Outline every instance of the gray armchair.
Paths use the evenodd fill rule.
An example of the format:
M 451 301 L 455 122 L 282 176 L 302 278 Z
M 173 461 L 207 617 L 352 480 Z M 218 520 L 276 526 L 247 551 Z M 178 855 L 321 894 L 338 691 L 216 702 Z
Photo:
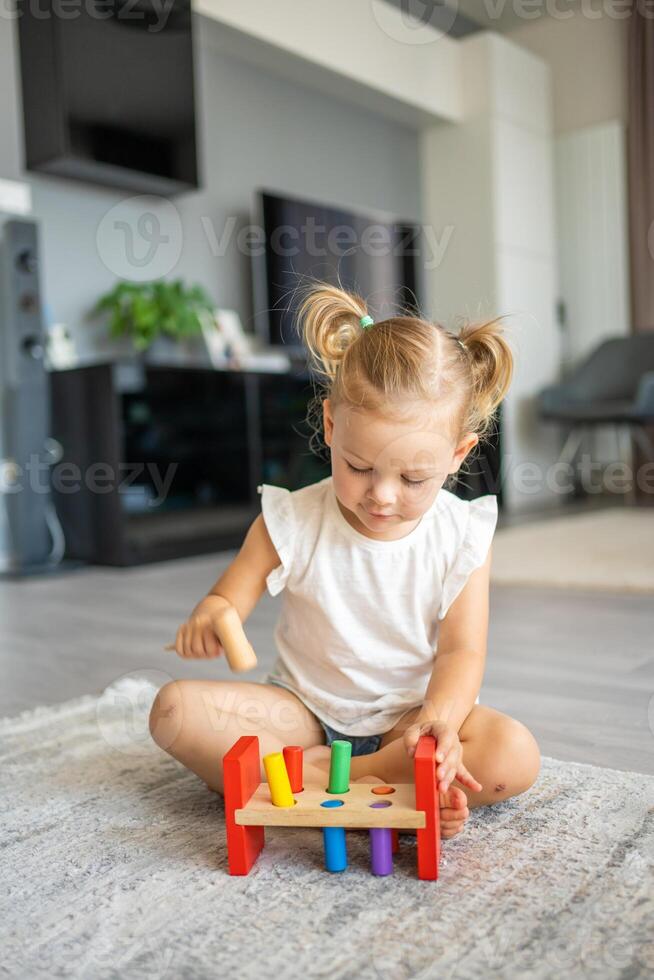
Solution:
M 614 426 L 619 447 L 621 434 L 629 440 L 633 436 L 648 460 L 654 460 L 654 448 L 646 427 L 654 424 L 654 331 L 624 337 L 614 338 L 605 341 L 562 383 L 545 388 L 538 395 L 538 410 L 542 419 L 567 425 L 570 429 L 558 462 L 573 463 L 586 433 L 600 426 Z

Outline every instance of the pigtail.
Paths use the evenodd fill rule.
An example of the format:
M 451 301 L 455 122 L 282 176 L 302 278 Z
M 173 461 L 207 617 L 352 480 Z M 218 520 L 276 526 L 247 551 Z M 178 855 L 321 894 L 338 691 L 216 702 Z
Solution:
M 504 336 L 503 329 L 500 318 L 481 323 L 470 323 L 463 326 L 458 335 L 458 339 L 464 355 L 468 359 L 472 380 L 471 417 L 467 423 L 466 428 L 483 436 L 491 425 L 497 408 L 504 398 L 511 384 L 514 367 L 514 360 L 512 350 Z
M 367 313 L 366 304 L 360 296 L 324 283 L 320 283 L 309 288 L 298 309 L 298 331 L 308 351 L 314 370 L 328 382 L 333 381 L 348 348 L 362 333 L 360 321 Z

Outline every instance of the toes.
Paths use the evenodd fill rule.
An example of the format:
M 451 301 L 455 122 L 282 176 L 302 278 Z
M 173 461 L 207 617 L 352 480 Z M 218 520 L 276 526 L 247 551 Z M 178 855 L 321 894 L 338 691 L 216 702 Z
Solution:
M 467 819 L 441 819 L 440 823 L 441 835 L 446 831 L 451 834 L 457 833 L 461 831 L 465 825 Z
M 462 829 L 468 821 L 466 820 L 456 819 L 458 820 L 441 820 L 440 825 L 442 831 L 445 827 L 450 829 L 455 828 Z
M 467 807 L 460 809 L 446 808 L 441 808 L 441 822 L 453 821 L 464 822 L 469 818 L 469 811 Z
M 441 808 L 448 807 L 454 809 L 461 809 L 467 806 L 468 801 L 465 792 L 457 786 L 450 786 L 447 791 L 439 793 L 439 800 Z
M 448 792 L 449 800 L 448 799 L 449 805 L 455 809 L 461 809 L 467 807 L 467 797 L 464 791 L 458 787 L 450 787 Z
M 441 825 L 441 837 L 445 839 L 451 838 L 455 836 L 461 832 L 463 828 L 463 824 L 458 824 L 458 823 L 451 826 L 447 825 L 445 826 Z

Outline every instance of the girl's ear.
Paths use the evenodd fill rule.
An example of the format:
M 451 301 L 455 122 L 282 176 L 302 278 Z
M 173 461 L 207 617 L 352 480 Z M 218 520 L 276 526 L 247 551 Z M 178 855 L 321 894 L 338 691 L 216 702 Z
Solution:
M 467 433 L 460 441 L 454 452 L 448 473 L 453 474 L 457 472 L 467 456 L 477 444 L 479 440 L 478 436 L 473 433 Z
M 331 446 L 333 427 L 333 419 L 331 411 L 331 405 L 330 400 L 327 398 L 322 401 L 323 413 L 323 429 L 325 442 L 327 446 Z

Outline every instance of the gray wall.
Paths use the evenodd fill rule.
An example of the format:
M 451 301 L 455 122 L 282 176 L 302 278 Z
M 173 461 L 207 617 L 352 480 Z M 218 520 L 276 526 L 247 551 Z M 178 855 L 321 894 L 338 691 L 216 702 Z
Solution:
M 168 275 L 202 283 L 219 306 L 237 309 L 248 327 L 252 317 L 250 262 L 233 241 L 224 256 L 214 257 L 202 220 L 220 237 L 230 216 L 237 218 L 237 228 L 248 221 L 254 189 L 261 186 L 327 202 L 392 212 L 413 220 L 421 218 L 418 141 L 415 131 L 313 91 L 299 90 L 294 84 L 218 53 L 208 41 L 219 26 L 196 15 L 195 24 L 200 161 L 204 190 L 174 198 L 182 229 L 181 255 Z M 21 168 L 21 117 L 16 23 L 0 18 L 0 177 L 28 180 L 32 187 L 34 211 L 41 224 L 44 294 L 51 319 L 68 324 L 83 352 L 103 346 L 99 332 L 84 323 L 84 316 L 99 294 L 114 284 L 118 275 L 129 277 L 120 248 L 115 253 L 105 237 L 98 248 L 97 234 L 108 211 L 133 195 L 57 178 L 26 175 Z

